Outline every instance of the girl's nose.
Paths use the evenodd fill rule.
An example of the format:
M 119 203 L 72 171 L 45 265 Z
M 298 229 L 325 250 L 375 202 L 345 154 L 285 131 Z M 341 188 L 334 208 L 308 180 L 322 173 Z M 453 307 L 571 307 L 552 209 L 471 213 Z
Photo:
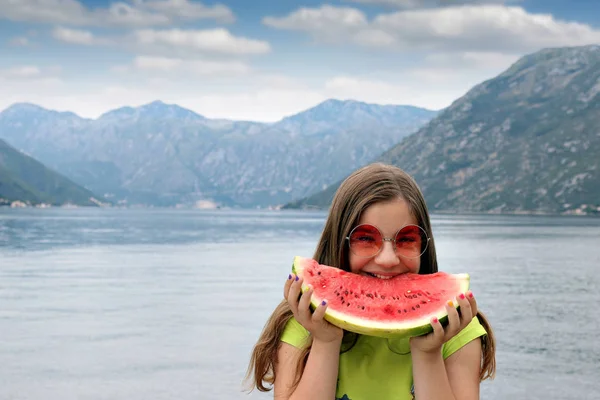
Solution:
M 395 266 L 399 264 L 399 259 L 395 251 L 394 242 L 386 241 L 383 242 L 381 251 L 377 255 L 374 260 L 379 266 L 386 268 L 390 268 Z

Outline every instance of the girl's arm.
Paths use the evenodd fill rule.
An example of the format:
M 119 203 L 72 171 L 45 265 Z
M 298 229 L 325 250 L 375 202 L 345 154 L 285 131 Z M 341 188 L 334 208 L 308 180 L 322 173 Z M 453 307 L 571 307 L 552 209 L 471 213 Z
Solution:
M 330 400 L 335 398 L 339 361 L 340 348 L 343 336 L 343 330 L 334 326 L 325 320 L 324 316 L 327 305 L 326 300 L 319 304 L 313 313 L 310 309 L 309 304 L 313 292 L 312 287 L 301 295 L 301 287 L 303 280 L 290 273 L 284 287 L 284 296 L 287 300 L 295 319 L 311 334 L 312 344 L 308 358 L 298 386 L 292 392 L 291 387 L 296 377 L 296 368 L 302 351 L 286 343 L 282 342 L 278 351 L 278 357 L 276 367 L 275 398 L 291 400 L 298 399 L 307 399 L 316 400 L 323 399 Z
M 481 340 L 473 340 L 454 353 L 444 361 L 441 351 L 438 353 L 416 352 L 412 354 L 415 391 L 415 399 L 420 400 L 479 400 L 481 356 Z
M 331 342 L 313 341 L 306 365 L 303 371 L 298 385 L 294 391 L 290 390 L 296 376 L 296 368 L 302 351 L 283 341 L 278 352 L 278 361 L 276 365 L 276 380 L 274 384 L 274 398 L 283 400 L 306 399 L 316 400 L 323 399 L 330 400 L 335 398 L 341 342 L 341 338 Z
M 462 294 L 456 299 L 461 311 L 460 315 L 451 301 L 446 307 L 448 314 L 448 324 L 445 329 L 436 318 L 432 320 L 433 332 L 427 335 L 411 338 L 411 349 L 416 400 L 474 400 L 479 399 L 479 393 L 481 358 L 482 349 L 480 340 L 473 340 L 450 356 L 445 362 L 442 353 L 442 346 L 469 324 L 477 313 L 477 305 L 474 297 L 470 291 L 466 296 Z

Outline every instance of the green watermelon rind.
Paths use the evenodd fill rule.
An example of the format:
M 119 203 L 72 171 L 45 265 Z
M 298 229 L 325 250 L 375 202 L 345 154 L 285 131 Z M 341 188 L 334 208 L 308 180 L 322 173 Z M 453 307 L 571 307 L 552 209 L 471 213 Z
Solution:
M 401 338 L 421 336 L 432 332 L 433 328 L 430 321 L 434 316 L 438 319 L 442 326 L 448 326 L 448 315 L 445 307 L 446 301 L 442 301 L 437 312 L 432 313 L 415 321 L 411 321 L 399 323 L 393 323 L 380 321 L 376 322 L 353 317 L 351 315 L 327 308 L 324 319 L 334 325 L 344 330 L 364 335 L 388 338 Z M 447 274 L 451 277 L 460 280 L 460 289 L 456 294 L 468 292 L 470 285 L 470 276 L 466 273 L 458 274 Z M 296 255 L 292 267 L 292 272 L 297 276 L 302 277 L 303 270 L 302 263 L 311 260 Z M 313 312 L 316 309 L 323 299 L 318 298 L 315 294 L 311 295 L 310 307 Z M 304 294 L 308 289 L 308 285 L 303 281 L 301 290 Z M 446 299 L 453 300 L 454 307 L 460 312 L 460 308 L 455 299 Z

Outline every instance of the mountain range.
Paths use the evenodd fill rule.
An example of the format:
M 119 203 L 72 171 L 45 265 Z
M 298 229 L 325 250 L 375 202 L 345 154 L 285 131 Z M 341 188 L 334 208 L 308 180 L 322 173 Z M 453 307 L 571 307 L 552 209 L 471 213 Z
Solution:
M 474 87 L 419 130 L 380 155 L 376 160 L 399 166 L 413 176 L 419 184 L 431 209 L 435 211 L 505 213 L 600 214 L 600 45 L 566 48 L 546 49 L 523 57 L 501 74 Z M 336 182 L 322 191 L 287 204 L 286 208 L 328 207 L 340 181 Z
M 354 101 L 328 100 L 306 111 L 287 117 L 276 123 L 265 123 L 211 119 L 176 105 L 157 101 L 138 107 L 125 107 L 110 111 L 95 119 L 84 119 L 70 112 L 56 112 L 31 104 L 17 103 L 0 113 L 0 138 L 91 191 L 119 204 L 160 206 L 193 205 L 201 202 L 230 207 L 266 207 L 285 203 L 318 191 L 362 165 L 372 160 L 429 121 L 438 112 L 410 106 L 375 105 Z
M 341 180 L 354 169 L 373 161 L 380 161 L 400 166 L 417 180 L 433 212 L 599 214 L 600 207 L 600 45 L 592 46 L 546 49 L 523 57 L 499 75 L 477 85 L 445 109 L 436 111 L 409 106 L 376 105 L 355 101 L 328 100 L 312 108 L 274 123 L 265 123 L 211 119 L 177 105 L 157 101 L 138 107 L 125 107 L 110 111 L 96 119 L 82 118 L 70 112 L 51 111 L 32 104 L 15 104 L 0 113 L 0 138 L 18 150 L 18 154 L 31 156 L 73 184 L 85 187 L 87 197 L 92 193 L 118 204 L 158 206 L 201 205 L 240 207 L 327 208 Z M 8 172 L 6 168 L 0 177 L 0 188 Z
M 99 206 L 106 202 L 100 198 L 88 190 L 76 184 L 65 177 L 47 168 L 41 163 L 29 156 L 20 152 L 0 138 L 0 205 L 11 205 L 15 204 L 30 205 L 40 205 L 44 204 L 57 206 L 66 205 Z

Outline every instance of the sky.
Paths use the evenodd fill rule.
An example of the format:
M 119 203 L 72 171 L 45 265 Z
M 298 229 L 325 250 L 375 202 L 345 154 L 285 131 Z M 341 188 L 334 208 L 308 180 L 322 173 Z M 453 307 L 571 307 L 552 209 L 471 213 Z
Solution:
M 354 100 L 377 104 L 411 105 L 436 110 L 446 107 L 476 85 L 501 73 L 521 57 L 545 48 L 600 44 L 600 0 L 330 0 L 326 2 L 314 0 L 223 0 L 219 2 L 186 0 L 0 0 L 0 111 L 17 102 L 27 102 L 58 111 L 71 111 L 85 118 L 97 118 L 103 113 L 122 106 L 139 106 L 156 100 L 181 105 L 209 118 L 272 122 L 312 107 L 327 99 Z

